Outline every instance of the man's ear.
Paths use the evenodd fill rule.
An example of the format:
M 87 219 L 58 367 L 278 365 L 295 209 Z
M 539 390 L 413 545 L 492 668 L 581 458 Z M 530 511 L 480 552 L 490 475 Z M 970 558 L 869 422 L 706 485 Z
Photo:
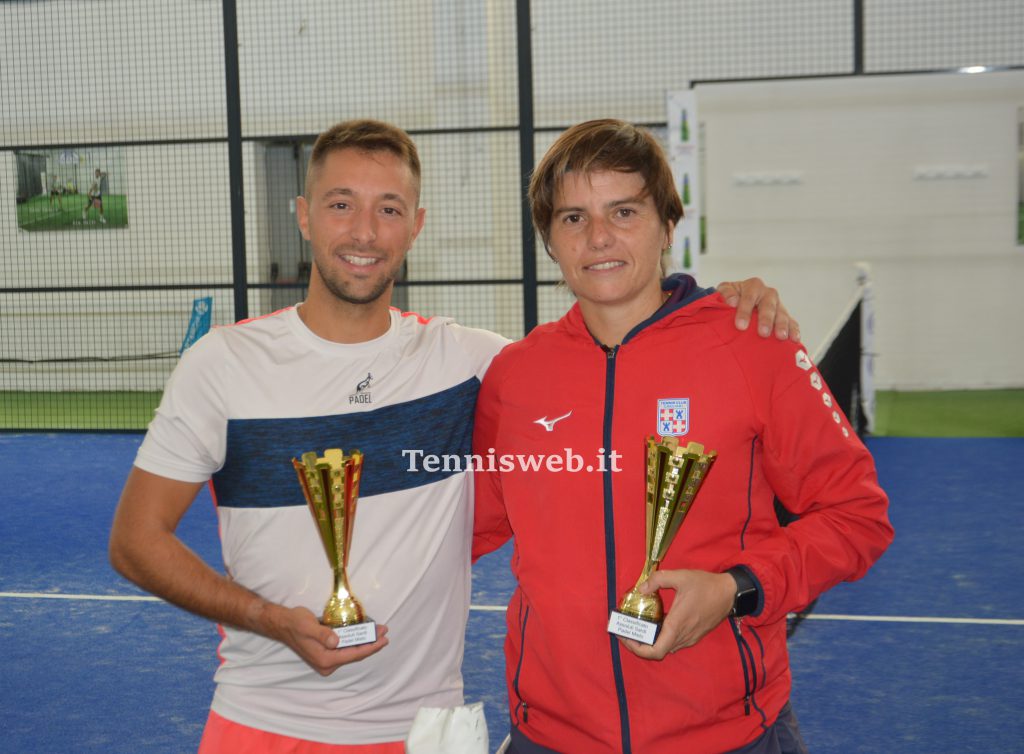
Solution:
M 309 241 L 310 237 L 308 227 L 308 220 L 309 208 L 306 199 L 301 195 L 296 198 L 296 217 L 299 228 L 302 235 L 305 240 Z

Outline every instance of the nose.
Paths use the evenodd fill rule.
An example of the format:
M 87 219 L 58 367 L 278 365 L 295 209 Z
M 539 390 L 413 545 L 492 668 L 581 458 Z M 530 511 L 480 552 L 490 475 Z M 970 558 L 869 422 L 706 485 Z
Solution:
M 600 217 L 591 217 L 588 223 L 587 230 L 587 239 L 589 246 L 593 249 L 603 249 L 608 247 L 612 241 L 612 236 L 611 229 L 606 221 Z
M 352 238 L 358 243 L 365 245 L 372 244 L 376 238 L 376 219 L 375 214 L 371 211 L 357 211 L 353 220 L 350 231 Z

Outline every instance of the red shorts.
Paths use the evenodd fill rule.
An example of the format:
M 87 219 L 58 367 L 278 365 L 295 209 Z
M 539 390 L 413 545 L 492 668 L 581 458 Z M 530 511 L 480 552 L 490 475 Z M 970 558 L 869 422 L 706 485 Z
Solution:
M 268 732 L 242 725 L 226 719 L 211 710 L 205 727 L 198 754 L 405 754 L 404 741 L 357 745 L 332 744 L 309 741 Z

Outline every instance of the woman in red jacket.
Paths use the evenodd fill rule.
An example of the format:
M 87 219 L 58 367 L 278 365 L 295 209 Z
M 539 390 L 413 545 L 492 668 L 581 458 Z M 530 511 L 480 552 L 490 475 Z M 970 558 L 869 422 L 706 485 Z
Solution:
M 840 581 L 861 578 L 894 536 L 871 456 L 853 432 L 801 345 L 734 329 L 731 310 L 714 291 L 698 289 L 688 276 L 663 276 L 662 260 L 683 211 L 664 154 L 650 133 L 620 121 L 602 120 L 575 125 L 558 139 L 535 170 L 529 192 L 534 222 L 577 302 L 561 320 L 541 327 L 499 353 L 486 375 L 478 400 L 473 450 L 482 460 L 477 478 L 474 556 L 489 552 L 514 535 L 513 569 L 519 582 L 507 613 L 506 655 L 513 752 L 636 752 L 805 752 L 789 702 L 790 682 L 784 618 Z M 607 633 L 609 614 L 635 582 L 645 558 L 645 438 L 672 435 L 717 451 L 716 462 L 660 567 L 643 587 L 646 592 L 662 591 L 667 615 L 652 647 Z M 780 528 L 772 504 L 776 494 L 800 520 Z

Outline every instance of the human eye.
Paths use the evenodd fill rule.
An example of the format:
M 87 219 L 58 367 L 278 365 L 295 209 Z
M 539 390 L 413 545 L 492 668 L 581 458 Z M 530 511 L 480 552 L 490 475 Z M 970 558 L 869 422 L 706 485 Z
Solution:
M 578 213 L 566 213 L 563 217 L 562 222 L 567 225 L 573 225 L 581 223 L 583 219 L 582 215 Z
M 345 210 L 349 208 L 349 204 L 344 201 L 334 201 L 329 204 L 329 208 L 340 210 Z
M 384 206 L 381 211 L 384 215 L 391 217 L 399 217 L 403 214 L 400 208 L 392 206 Z
M 630 217 L 636 214 L 635 208 L 623 206 L 618 208 L 616 212 L 617 217 L 625 219 Z

